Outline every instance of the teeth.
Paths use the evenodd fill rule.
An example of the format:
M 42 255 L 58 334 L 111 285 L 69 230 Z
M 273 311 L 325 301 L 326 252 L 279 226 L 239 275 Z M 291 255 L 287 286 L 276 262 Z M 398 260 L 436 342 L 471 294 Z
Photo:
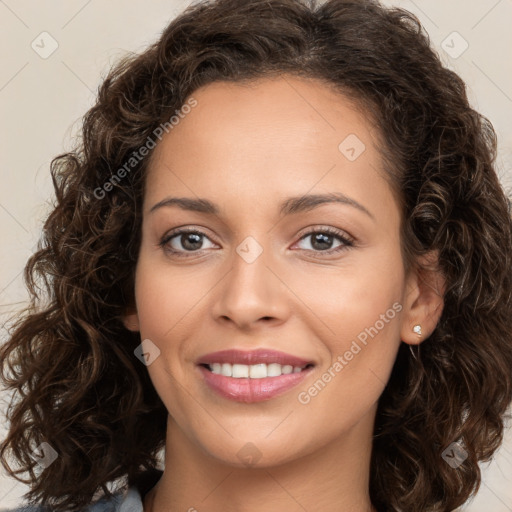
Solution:
M 264 378 L 268 376 L 268 372 L 267 365 L 265 364 L 259 364 L 255 365 L 248 366 L 242 365 L 236 365 L 239 366 L 243 366 L 248 369 L 249 377 L 252 378 Z M 239 375 L 234 375 L 237 376 Z
M 227 376 L 232 376 L 232 365 L 228 363 L 224 363 L 221 367 L 221 374 Z
M 231 376 L 235 378 L 248 378 L 249 376 L 249 368 L 247 365 L 237 364 L 233 364 L 232 367 L 232 371 Z
M 212 373 L 219 374 L 227 377 L 240 378 L 249 378 L 256 379 L 270 377 L 276 377 L 283 374 L 298 373 L 302 371 L 304 367 L 294 367 L 290 365 L 282 365 L 277 363 L 248 365 L 241 364 L 219 363 L 214 363 L 209 365 L 208 366 Z

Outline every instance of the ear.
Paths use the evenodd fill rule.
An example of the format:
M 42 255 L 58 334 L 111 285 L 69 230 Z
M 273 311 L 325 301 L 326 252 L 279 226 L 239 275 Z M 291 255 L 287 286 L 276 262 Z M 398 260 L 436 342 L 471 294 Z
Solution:
M 417 260 L 410 270 L 406 280 L 406 291 L 403 320 L 401 331 L 401 341 L 411 345 L 419 344 L 431 335 L 437 325 L 442 313 L 444 305 L 445 280 L 438 266 L 438 251 L 431 251 Z M 421 334 L 416 333 L 413 329 L 417 325 L 421 326 Z
M 137 311 L 135 307 L 129 307 L 126 311 L 122 316 L 122 320 L 124 325 L 128 330 L 136 332 L 140 330 L 139 320 Z

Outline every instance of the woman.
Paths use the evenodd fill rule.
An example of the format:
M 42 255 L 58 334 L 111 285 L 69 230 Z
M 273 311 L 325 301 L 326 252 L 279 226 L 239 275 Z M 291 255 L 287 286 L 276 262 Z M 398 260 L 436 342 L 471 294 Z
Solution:
M 140 55 L 121 62 L 102 83 L 97 103 L 84 117 L 83 146 L 51 163 L 57 203 L 46 222 L 42 246 L 27 264 L 26 278 L 35 300 L 16 325 L 0 356 L 5 386 L 20 394 L 9 412 L 10 430 L 0 447 L 3 465 L 14 476 L 29 471 L 31 504 L 57 511 L 111 510 L 155 512 L 189 510 L 451 511 L 465 502 L 481 483 L 478 461 L 487 460 L 501 443 L 505 410 L 512 400 L 511 220 L 508 203 L 494 169 L 496 142 L 492 125 L 469 106 L 462 79 L 442 65 L 416 19 L 403 10 L 386 9 L 375 1 L 329 1 L 321 5 L 291 0 L 220 0 L 193 5 L 167 27 L 158 42 Z M 157 465 L 161 450 L 165 451 L 165 470 Z

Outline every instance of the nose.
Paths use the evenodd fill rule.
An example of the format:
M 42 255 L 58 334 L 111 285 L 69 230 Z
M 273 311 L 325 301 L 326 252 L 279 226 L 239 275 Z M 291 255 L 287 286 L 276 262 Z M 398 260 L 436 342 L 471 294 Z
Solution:
M 289 305 L 290 293 L 276 271 L 267 265 L 269 258 L 266 257 L 266 251 L 263 251 L 254 261 L 246 260 L 237 253 L 234 254 L 232 268 L 222 280 L 218 287 L 213 308 L 213 313 L 216 321 L 230 323 L 242 330 L 249 330 L 261 325 L 280 325 L 288 318 L 290 309 Z

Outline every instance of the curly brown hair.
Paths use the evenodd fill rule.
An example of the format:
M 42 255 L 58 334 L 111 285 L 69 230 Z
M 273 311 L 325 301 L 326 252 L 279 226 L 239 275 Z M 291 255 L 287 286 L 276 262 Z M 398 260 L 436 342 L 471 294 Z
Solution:
M 329 0 L 318 5 L 314 0 L 219 0 L 194 3 L 168 25 L 158 41 L 141 54 L 125 58 L 112 69 L 99 88 L 97 103 L 84 115 L 82 140 L 75 151 L 57 156 L 50 166 L 57 202 L 47 219 L 38 249 L 25 266 L 25 281 L 31 295 L 30 305 L 16 318 L 8 341 L 0 349 L 1 380 L 13 394 L 7 414 L 11 426 L 0 447 L 0 460 L 11 476 L 32 485 L 26 497 L 59 511 L 76 511 L 100 495 L 111 495 L 110 483 L 125 480 L 125 485 L 137 485 L 147 470 L 158 466 L 158 454 L 165 444 L 167 410 L 133 351 L 140 343 L 140 335 L 126 329 L 121 318 L 134 302 L 134 274 L 140 242 L 144 177 L 151 158 L 141 158 L 127 171 L 126 164 L 199 87 L 220 80 L 238 82 L 285 73 L 320 79 L 353 99 L 378 122 L 382 136 L 382 152 L 390 181 L 402 209 L 401 238 L 405 265 L 411 265 L 430 250 L 438 250 L 439 266 L 446 281 L 443 313 L 433 334 L 423 344 L 412 347 L 402 343 L 389 381 L 381 397 L 376 418 L 370 474 L 370 497 L 376 509 L 390 511 L 451 511 L 465 502 L 480 486 L 479 461 L 488 460 L 502 441 L 505 413 L 512 400 L 512 222 L 508 200 L 495 173 L 496 137 L 490 122 L 470 107 L 462 79 L 441 64 L 418 20 L 405 10 L 384 7 L 373 0 Z M 49 442 L 60 456 L 39 475 L 31 451 L 42 442 Z M 442 460 L 441 453 L 456 440 L 467 450 L 467 458 L 456 470 Z M 17 475 L 29 472 L 28 481 Z

